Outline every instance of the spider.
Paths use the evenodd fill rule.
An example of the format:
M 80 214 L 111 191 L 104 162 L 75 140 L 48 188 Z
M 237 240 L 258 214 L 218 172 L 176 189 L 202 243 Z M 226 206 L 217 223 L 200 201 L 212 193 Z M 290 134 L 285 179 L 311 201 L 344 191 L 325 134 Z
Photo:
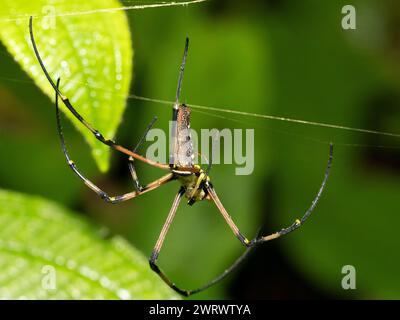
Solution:
M 299 228 L 311 214 L 320 198 L 328 179 L 333 157 L 333 144 L 329 145 L 329 158 L 322 183 L 311 205 L 304 215 L 286 228 L 266 236 L 259 235 L 252 240 L 248 240 L 240 231 L 220 200 L 210 179 L 209 174 L 212 164 L 210 160 L 208 166 L 205 171 L 198 165 L 193 163 L 193 147 L 190 134 L 190 108 L 186 105 L 179 102 L 181 87 L 188 50 L 189 41 L 186 37 L 183 58 L 180 68 L 175 102 L 172 109 L 172 118 L 173 124 L 172 137 L 174 144 L 170 157 L 170 164 L 158 163 L 136 153 L 137 149 L 154 123 L 155 119 L 150 123 L 140 141 L 132 151 L 103 136 L 100 132 L 90 125 L 77 111 L 59 89 L 60 79 L 54 82 L 48 72 L 39 53 L 33 34 L 32 17 L 30 17 L 29 25 L 30 37 L 36 57 L 47 79 L 55 92 L 55 103 L 57 127 L 63 153 L 69 166 L 80 179 L 104 201 L 114 204 L 132 199 L 156 189 L 163 185 L 175 180 L 180 183 L 180 187 L 149 259 L 149 264 L 152 270 L 170 287 L 183 296 L 189 296 L 204 290 L 215 284 L 224 278 L 245 258 L 251 249 L 260 244 L 272 240 L 289 233 Z M 181 201 L 184 196 L 187 200 L 188 204 L 192 205 L 199 201 L 206 200 L 213 201 L 234 234 L 247 250 L 227 269 L 220 275 L 208 283 L 194 290 L 186 290 L 176 286 L 157 265 L 157 260 L 165 238 Z M 61 126 L 58 101 L 60 98 L 69 111 L 101 142 L 109 147 L 129 156 L 129 167 L 134 184 L 135 190 L 122 195 L 110 196 L 86 177 L 78 168 L 71 159 L 66 147 Z M 166 175 L 144 186 L 140 184 L 134 165 L 134 160 L 138 160 L 157 168 L 168 171 Z

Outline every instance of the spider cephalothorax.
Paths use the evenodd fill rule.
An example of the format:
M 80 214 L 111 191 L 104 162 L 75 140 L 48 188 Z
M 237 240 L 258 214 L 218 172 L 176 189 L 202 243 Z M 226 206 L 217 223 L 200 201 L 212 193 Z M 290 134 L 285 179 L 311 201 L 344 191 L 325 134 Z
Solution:
M 178 179 L 185 191 L 184 195 L 188 200 L 188 205 L 193 205 L 196 201 L 200 201 L 205 199 L 209 199 L 208 194 L 207 188 L 209 187 L 210 179 L 206 172 L 200 167 L 200 166 L 196 165 L 193 167 L 199 170 L 196 172 L 192 172 L 189 174 L 176 173 L 176 178 Z
M 137 148 L 143 141 L 154 120 L 150 124 L 137 145 L 132 151 L 120 145 L 116 144 L 113 140 L 107 139 L 84 119 L 61 92 L 59 88 L 60 78 L 55 84 L 46 69 L 38 51 L 34 37 L 31 16 L 29 25 L 31 40 L 35 54 L 42 69 L 49 82 L 56 92 L 56 114 L 57 126 L 63 151 L 68 164 L 75 174 L 92 190 L 104 200 L 113 204 L 135 198 L 177 179 L 182 185 L 177 193 L 149 260 L 151 269 L 157 273 L 166 284 L 181 294 L 187 296 L 201 291 L 220 281 L 226 276 L 244 259 L 251 248 L 259 244 L 279 237 L 295 230 L 301 226 L 309 216 L 315 207 L 323 191 L 329 175 L 333 154 L 333 148 L 331 144 L 328 163 L 326 168 L 324 178 L 316 196 L 311 205 L 302 217 L 287 227 L 270 235 L 258 237 L 250 241 L 242 234 L 222 204 L 211 182 L 208 174 L 211 167 L 211 160 L 205 172 L 199 165 L 194 164 L 194 152 L 190 134 L 190 109 L 184 104 L 179 103 L 181 85 L 188 48 L 189 40 L 186 39 L 185 48 L 179 76 L 176 100 L 173 106 L 172 118 L 173 122 L 172 138 L 174 145 L 173 151 L 170 155 L 170 160 L 169 164 L 158 163 L 136 153 Z M 234 264 L 209 283 L 195 290 L 184 290 L 177 287 L 161 270 L 156 263 L 166 235 L 173 220 L 180 202 L 183 196 L 187 198 L 189 205 L 205 199 L 211 200 L 216 206 L 234 234 L 247 249 L 243 255 L 236 260 Z M 129 156 L 129 168 L 134 182 L 135 190 L 122 195 L 112 197 L 84 176 L 71 159 L 65 145 L 64 137 L 61 128 L 58 99 L 62 101 L 67 108 L 87 129 L 91 131 L 98 140 L 112 148 Z M 169 172 L 166 175 L 144 186 L 140 184 L 134 165 L 135 159 Z

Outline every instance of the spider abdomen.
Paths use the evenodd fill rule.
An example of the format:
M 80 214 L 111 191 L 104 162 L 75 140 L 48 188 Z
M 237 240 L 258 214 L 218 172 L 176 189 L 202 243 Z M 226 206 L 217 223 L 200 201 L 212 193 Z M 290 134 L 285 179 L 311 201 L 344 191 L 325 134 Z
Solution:
M 176 135 L 176 139 L 174 147 L 174 164 L 181 167 L 193 167 L 194 163 L 194 156 L 193 143 L 191 138 L 190 125 L 190 108 L 184 104 L 180 104 L 178 109 L 177 118 Z

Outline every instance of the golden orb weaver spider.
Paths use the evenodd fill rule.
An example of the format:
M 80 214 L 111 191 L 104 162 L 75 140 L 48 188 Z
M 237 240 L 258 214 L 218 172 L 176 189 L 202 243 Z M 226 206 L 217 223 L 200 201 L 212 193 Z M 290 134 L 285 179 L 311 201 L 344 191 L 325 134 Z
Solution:
M 133 151 L 117 144 L 112 140 L 107 139 L 81 116 L 59 89 L 60 78 L 54 83 L 43 63 L 34 39 L 32 17 L 30 17 L 29 25 L 30 37 L 36 57 L 47 79 L 55 91 L 56 103 L 56 115 L 57 127 L 63 152 L 68 164 L 73 171 L 85 184 L 105 201 L 113 204 L 129 200 L 153 190 L 173 180 L 179 181 L 181 185 L 149 259 L 149 263 L 152 270 L 157 273 L 166 284 L 180 294 L 187 296 L 203 291 L 223 279 L 245 258 L 251 249 L 260 244 L 277 238 L 295 230 L 303 224 L 313 211 L 324 189 L 329 176 L 333 155 L 333 145 L 330 143 L 328 163 L 322 183 L 311 205 L 302 217 L 286 228 L 266 236 L 259 236 L 249 241 L 240 231 L 221 202 L 210 180 L 209 173 L 211 166 L 211 160 L 206 170 L 193 163 L 192 159 L 193 151 L 190 134 L 190 109 L 184 104 L 180 104 L 179 100 L 185 64 L 188 51 L 189 39 L 186 38 L 184 53 L 179 75 L 175 103 L 172 110 L 172 119 L 173 123 L 172 138 L 174 142 L 174 147 L 170 157 L 170 164 L 164 164 L 153 161 L 136 153 L 136 149 L 142 142 L 155 121 L 153 119 L 139 142 Z M 184 290 L 175 285 L 161 270 L 156 263 L 165 238 L 183 196 L 187 197 L 189 206 L 205 199 L 213 201 L 234 234 L 247 249 L 233 264 L 220 275 L 208 283 L 194 290 Z M 58 99 L 60 99 L 73 115 L 101 142 L 116 150 L 129 156 L 129 167 L 136 190 L 122 195 L 110 196 L 83 175 L 71 159 L 66 147 L 61 127 Z M 135 159 L 170 172 L 166 175 L 144 186 L 140 184 L 134 165 Z M 182 157 L 182 149 L 189 153 Z M 184 143 L 189 143 L 189 148 L 183 148 Z

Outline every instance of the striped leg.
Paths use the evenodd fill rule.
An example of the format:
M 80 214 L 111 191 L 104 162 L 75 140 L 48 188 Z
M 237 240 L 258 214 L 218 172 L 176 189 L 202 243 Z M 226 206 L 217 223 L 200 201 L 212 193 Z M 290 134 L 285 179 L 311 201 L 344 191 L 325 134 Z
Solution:
M 250 244 L 252 246 L 275 239 L 283 235 L 289 234 L 299 228 L 308 218 L 311 214 L 315 208 L 325 188 L 327 181 L 329 177 L 331 167 L 333 159 L 333 145 L 331 142 L 329 149 L 329 157 L 327 166 L 325 172 L 324 178 L 318 191 L 316 196 L 312 202 L 310 207 L 300 219 L 298 219 L 288 227 L 267 236 L 262 236 L 252 240 Z
M 208 288 L 224 279 L 228 275 L 245 259 L 253 248 L 254 247 L 248 247 L 244 253 L 228 268 L 222 273 L 206 284 L 196 289 L 192 290 L 187 290 L 179 288 L 175 283 L 170 280 L 164 272 L 160 269 L 156 263 L 167 233 L 175 216 L 177 210 L 182 197 L 185 191 L 183 186 L 179 191 L 175 198 L 165 223 L 161 231 L 158 239 L 149 260 L 149 263 L 152 270 L 160 276 L 160 277 L 167 285 L 180 294 L 187 297 L 193 294 L 198 293 Z
M 209 183 L 208 192 L 208 194 L 210 197 L 214 202 L 225 220 L 231 229 L 234 234 L 240 241 L 244 246 L 248 247 L 250 243 L 250 242 L 240 231 L 222 204 L 213 187 L 211 183 Z
M 55 101 L 56 111 L 56 115 L 57 127 L 62 149 L 68 164 L 74 172 L 87 186 L 97 194 L 104 200 L 113 204 L 125 201 L 136 197 L 140 195 L 155 189 L 164 184 L 174 179 L 174 175 L 170 173 L 155 181 L 142 188 L 142 191 L 135 191 L 121 195 L 117 196 L 110 196 L 105 192 L 84 176 L 79 170 L 71 159 L 67 150 L 62 129 L 59 109 L 58 100 L 58 96 L 56 93 Z M 57 79 L 57 89 L 61 80 Z
M 179 293 L 183 295 L 188 296 L 188 291 L 178 288 L 160 269 L 156 263 L 161 249 L 167 233 L 168 233 L 171 224 L 174 218 L 180 202 L 185 192 L 185 188 L 181 187 L 174 200 L 171 208 L 165 223 L 161 231 L 158 239 L 149 260 L 149 263 L 152 270 L 157 273 L 164 282 L 170 287 Z
M 330 143 L 330 147 L 328 163 L 325 172 L 324 178 L 315 198 L 309 208 L 302 217 L 301 219 L 298 219 L 292 224 L 290 226 L 272 234 L 265 236 L 258 237 L 250 241 L 245 237 L 241 233 L 236 225 L 222 204 L 215 191 L 211 183 L 208 183 L 207 190 L 210 197 L 214 202 L 231 229 L 235 235 L 241 242 L 241 243 L 247 247 L 251 247 L 259 244 L 265 242 L 275 239 L 283 235 L 290 233 L 295 230 L 299 228 L 307 219 L 315 208 L 319 200 L 326 185 L 329 175 L 333 158 L 333 145 Z
M 37 48 L 33 33 L 33 28 L 32 17 L 31 15 L 29 24 L 30 36 L 34 51 L 37 59 L 47 79 L 54 89 L 57 95 L 62 101 L 69 110 L 86 128 L 92 132 L 96 139 L 114 149 L 141 161 L 158 168 L 166 170 L 169 170 L 169 165 L 160 163 L 153 161 L 131 151 L 124 147 L 117 144 L 113 141 L 104 137 L 101 133 L 90 125 L 77 111 L 72 105 L 68 99 L 68 98 L 63 95 L 50 76 L 46 68 L 45 67 Z
M 150 265 L 153 271 L 155 271 L 166 284 L 178 293 L 186 297 L 190 296 L 203 291 L 223 280 L 226 277 L 240 265 L 242 261 L 246 259 L 251 252 L 254 247 L 248 247 L 242 254 L 242 255 L 233 262 L 231 266 L 226 269 L 219 275 L 204 285 L 196 289 L 190 290 L 181 289 L 174 284 L 160 269 L 155 263 L 150 261 Z

